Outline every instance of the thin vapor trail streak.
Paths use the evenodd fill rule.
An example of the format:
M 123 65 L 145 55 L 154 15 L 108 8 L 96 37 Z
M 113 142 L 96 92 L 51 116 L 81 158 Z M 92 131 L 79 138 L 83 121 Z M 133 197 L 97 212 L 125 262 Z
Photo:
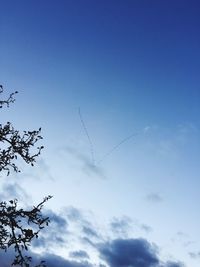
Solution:
M 134 133 L 128 136 L 122 140 L 110 150 L 101 158 L 103 159 L 101 159 L 97 162 L 98 164 L 102 162 L 103 160 L 109 156 L 124 143 L 126 142 L 135 136 L 139 135 L 137 134 L 139 133 Z
M 89 134 L 86 126 L 81 113 L 80 107 L 79 106 L 78 111 L 80 120 L 86 135 L 89 143 L 90 147 L 91 156 L 92 164 L 95 165 L 94 150 L 92 141 Z

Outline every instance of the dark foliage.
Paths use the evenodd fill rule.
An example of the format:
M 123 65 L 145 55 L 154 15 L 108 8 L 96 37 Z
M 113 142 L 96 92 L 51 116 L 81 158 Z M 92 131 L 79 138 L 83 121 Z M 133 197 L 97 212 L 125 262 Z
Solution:
M 18 207 L 18 203 L 16 199 L 6 202 L 4 201 L 0 202 L 0 249 L 6 251 L 10 248 L 15 250 L 15 257 L 12 264 L 13 266 L 30 267 L 31 265 L 32 258 L 24 254 L 28 249 L 33 239 L 38 237 L 39 231 L 49 224 L 49 218 L 43 216 L 41 211 L 43 204 L 52 197 L 48 196 L 39 204 L 27 210 Z M 16 172 L 21 172 L 16 164 L 17 157 L 20 157 L 28 164 L 34 165 L 37 157 L 40 153 L 44 146 L 37 147 L 36 151 L 32 151 L 38 140 L 42 139 L 41 134 L 40 136 L 41 129 L 32 131 L 24 131 L 22 135 L 18 130 L 15 130 L 11 123 L 9 121 L 4 125 L 0 124 L 0 141 L 1 145 L 0 150 L 0 171 L 6 171 L 7 175 L 10 175 L 10 170 L 14 170 Z M 14 96 L 17 92 L 13 92 L 4 100 L 0 100 L 0 109 L 4 106 L 10 107 L 8 106 L 15 101 Z M 34 267 L 45 267 L 45 263 L 43 260 L 40 264 Z M 3 86 L 0 84 L 0 94 L 3 94 Z

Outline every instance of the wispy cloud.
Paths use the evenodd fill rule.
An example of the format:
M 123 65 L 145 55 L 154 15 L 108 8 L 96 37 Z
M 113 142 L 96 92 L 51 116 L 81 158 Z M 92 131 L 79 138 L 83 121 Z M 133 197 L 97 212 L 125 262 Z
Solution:
M 147 194 L 145 198 L 148 202 L 153 203 L 159 203 L 163 201 L 163 197 L 158 193 L 150 193 L 148 194 Z
M 44 213 L 43 211 L 45 217 L 49 217 L 50 221 L 50 225 L 42 230 L 40 233 L 39 238 L 34 240 L 33 245 L 36 249 L 40 248 L 44 250 L 44 251 L 49 250 L 49 248 L 66 246 L 67 241 L 67 237 L 69 233 L 68 230 L 68 223 L 66 219 L 60 214 L 55 213 L 51 210 L 44 210 Z
M 42 158 L 38 159 L 34 167 L 34 169 L 26 168 L 24 169 L 27 169 L 27 172 L 23 172 L 22 175 L 23 177 L 30 178 L 38 180 L 38 179 L 41 180 L 41 179 L 54 180 L 54 179 L 51 173 L 51 169 L 48 163 Z
M 87 236 L 98 238 L 99 238 L 99 235 L 96 230 L 95 231 L 91 225 L 87 225 L 89 226 L 83 226 L 82 228 L 82 232 Z
M 80 164 L 80 166 L 79 168 L 88 176 L 92 177 L 96 177 L 105 179 L 106 177 L 105 172 L 101 166 L 96 164 L 93 162 L 91 160 L 88 156 L 74 148 L 69 146 L 66 146 L 61 150 L 75 158 Z
M 3 184 L 1 188 L 0 195 L 0 199 L 4 201 L 10 200 L 12 199 L 16 199 L 22 202 L 26 203 L 28 199 L 29 201 L 30 199 L 30 198 L 27 194 L 25 190 L 16 182 L 12 183 L 9 183 L 7 180 L 6 183 Z
M 152 128 L 153 132 L 152 133 L 155 137 L 156 138 L 149 139 L 149 144 L 153 152 L 162 157 L 172 160 L 176 160 L 180 158 L 186 150 L 187 148 L 191 147 L 192 143 L 195 145 L 200 142 L 199 141 L 199 132 L 200 130 L 198 126 L 190 122 L 185 122 L 178 124 L 173 127 L 170 127 L 166 128 L 157 126 L 157 127 Z M 195 144 L 193 143 L 194 141 L 195 140 L 196 140 Z
M 111 220 L 110 227 L 111 231 L 113 232 L 116 237 L 127 238 L 134 230 L 134 228 L 136 228 L 145 232 L 146 233 L 148 233 L 152 231 L 152 228 L 148 225 L 144 223 L 139 222 L 137 219 L 131 219 L 131 218 L 127 216 L 123 216 L 121 217 L 115 217 Z
M 191 258 L 196 259 L 200 259 L 200 251 L 196 252 L 190 252 L 188 253 Z
M 87 252 L 83 250 L 79 250 L 77 251 L 73 251 L 69 253 L 69 256 L 73 258 L 84 259 L 89 259 L 90 258 Z
M 177 262 L 169 261 L 165 263 L 160 265 L 160 267 L 184 267 L 185 265 L 181 262 Z
M 132 222 L 131 218 L 127 217 L 128 216 L 124 216 L 120 218 L 115 217 L 111 220 L 110 224 L 110 228 L 111 230 L 114 234 L 115 235 L 119 236 L 124 237 L 128 236 L 130 229 L 131 231 L 132 226 Z
M 153 231 L 152 227 L 146 224 L 142 224 L 144 223 L 140 224 L 140 228 L 147 233 L 149 233 Z
M 100 240 L 101 238 L 101 236 L 97 228 L 92 221 L 92 219 L 90 215 L 88 219 L 88 215 L 84 214 L 84 212 L 74 207 L 66 207 L 63 212 L 67 218 L 69 222 L 74 223 L 79 226 L 80 234 L 81 234 L 83 238 L 87 238 L 96 240 Z

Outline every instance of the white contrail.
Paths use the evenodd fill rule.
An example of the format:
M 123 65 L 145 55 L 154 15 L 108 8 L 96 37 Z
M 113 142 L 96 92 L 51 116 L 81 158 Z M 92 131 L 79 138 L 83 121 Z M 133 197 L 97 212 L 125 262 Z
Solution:
M 109 151 L 105 153 L 101 159 L 96 162 L 96 164 L 97 164 L 101 163 L 104 159 L 108 157 L 117 149 L 123 144 L 128 141 L 132 138 L 138 136 L 139 134 L 139 132 L 135 132 L 123 139 L 109 150 Z M 91 156 L 92 164 L 95 165 L 94 149 L 93 144 L 88 131 L 85 123 L 81 113 L 80 107 L 79 106 L 78 111 L 80 120 L 85 133 L 87 137 L 89 143 Z M 143 129 L 144 133 L 145 133 L 151 128 L 148 126 Z
M 132 138 L 138 135 L 138 133 L 132 133 L 132 134 L 128 136 L 122 140 L 110 150 L 106 153 L 104 155 L 97 163 L 101 163 L 105 158 L 109 156 L 124 143 L 131 139 Z
M 80 120 L 86 135 L 89 143 L 91 155 L 92 164 L 95 165 L 95 161 L 94 152 L 93 144 L 89 134 L 86 126 L 81 113 L 80 107 L 79 106 L 78 111 Z

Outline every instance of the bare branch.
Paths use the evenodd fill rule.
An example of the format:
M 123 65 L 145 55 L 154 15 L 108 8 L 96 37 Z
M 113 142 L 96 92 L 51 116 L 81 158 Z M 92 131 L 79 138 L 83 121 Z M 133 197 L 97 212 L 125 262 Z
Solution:
M 12 266 L 30 267 L 32 258 L 28 255 L 24 255 L 24 251 L 27 251 L 33 239 L 38 237 L 39 232 L 50 222 L 49 218 L 43 216 L 41 211 L 43 206 L 52 196 L 48 196 L 40 203 L 29 210 L 25 210 L 21 208 L 18 208 L 18 201 L 15 199 L 8 202 L 0 202 L 0 249 L 7 251 L 11 247 L 13 247 L 15 251 L 15 257 Z M 17 172 L 21 172 L 15 162 L 19 156 L 28 164 L 34 165 L 36 159 L 40 154 L 44 146 L 40 146 L 34 149 L 36 143 L 42 139 L 41 133 L 41 129 L 32 131 L 24 131 L 21 135 L 18 130 L 15 130 L 11 123 L 8 122 L 4 125 L 0 124 L 0 171 L 7 171 L 7 175 L 9 175 L 11 169 Z M 14 96 L 17 92 L 15 92 L 10 94 L 6 100 L 0 100 L 0 109 L 5 105 L 8 106 L 15 101 Z M 41 261 L 36 267 L 45 267 L 45 262 Z M 0 94 L 3 93 L 3 86 L 0 84 Z
M 27 164 L 31 164 L 33 166 L 37 156 L 39 156 L 43 147 L 44 146 L 37 147 L 37 151 L 36 152 L 31 154 L 30 150 L 31 150 L 36 143 L 37 142 L 42 139 L 41 132 L 41 128 L 38 129 L 40 130 L 28 131 L 24 131 L 22 135 L 20 135 L 19 131 L 15 130 L 11 123 L 7 122 L 4 126 L 0 124 L 0 140 L 3 144 L 3 148 L 4 149 L 0 148 L 0 171 L 4 170 L 6 170 L 8 175 L 10 173 L 10 169 L 12 169 L 17 172 L 19 172 L 20 171 L 16 165 L 15 162 L 19 155 Z
M 8 96 L 8 98 L 4 100 L 0 100 L 0 108 L 2 108 L 5 104 L 8 108 L 10 104 L 11 103 L 15 102 L 15 100 L 14 95 L 18 93 L 18 91 L 16 91 L 12 93 Z M 0 85 L 0 94 L 3 93 L 4 90 L 2 85 Z

